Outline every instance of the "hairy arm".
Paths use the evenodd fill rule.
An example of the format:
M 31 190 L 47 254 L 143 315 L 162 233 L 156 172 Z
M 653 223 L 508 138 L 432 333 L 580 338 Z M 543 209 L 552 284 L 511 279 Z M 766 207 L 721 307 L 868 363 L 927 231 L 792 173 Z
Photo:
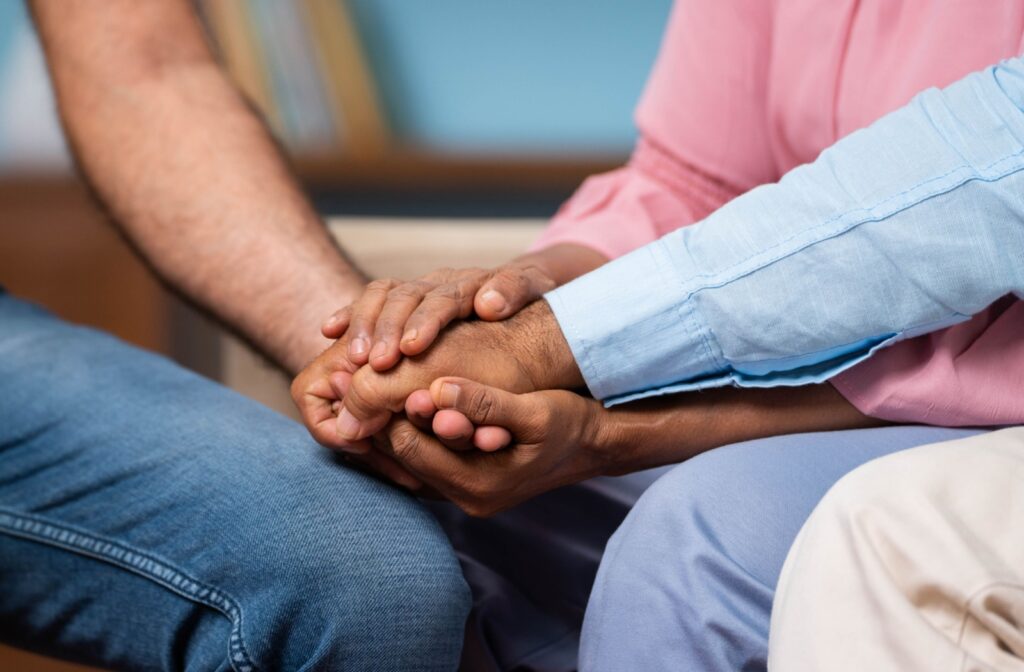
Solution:
M 82 173 L 129 239 L 164 280 L 235 330 L 290 373 L 296 371 L 329 344 L 317 330 L 322 317 L 359 295 L 365 279 L 342 256 L 291 175 L 280 152 L 265 127 L 223 73 L 209 49 L 201 24 L 187 0 L 32 1 L 31 8 L 46 52 L 65 130 Z

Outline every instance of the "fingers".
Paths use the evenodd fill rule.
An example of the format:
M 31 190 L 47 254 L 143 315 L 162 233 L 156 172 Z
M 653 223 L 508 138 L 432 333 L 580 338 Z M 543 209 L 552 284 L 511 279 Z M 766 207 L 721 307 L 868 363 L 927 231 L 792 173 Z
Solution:
M 405 405 L 405 411 L 408 418 L 417 428 L 426 431 L 431 429 L 432 420 L 436 410 L 429 392 L 429 390 L 416 390 L 407 399 Z
M 498 270 L 493 277 L 481 286 L 474 299 L 474 308 L 477 315 L 486 320 L 502 320 L 514 314 L 530 303 L 538 299 L 546 292 L 555 288 L 555 283 L 536 266 L 523 266 L 507 265 Z
M 450 450 L 425 433 L 418 430 L 407 420 L 396 418 L 389 425 L 386 432 L 386 441 L 382 441 L 382 449 L 422 480 L 441 489 L 449 478 L 465 469 L 459 453 Z
M 348 349 L 348 357 L 351 362 L 360 366 L 369 362 L 371 341 L 379 314 L 387 301 L 390 291 L 399 284 L 397 280 L 387 279 L 371 281 L 360 300 L 351 305 L 352 313 L 348 330 L 350 337 Z
M 426 294 L 405 323 L 405 331 L 401 341 L 401 353 L 410 356 L 419 354 L 432 344 L 442 329 L 455 319 L 465 319 L 473 313 L 474 297 L 487 275 L 485 271 L 472 270 L 448 283 L 438 286 Z
M 337 406 L 345 391 L 346 384 L 345 380 L 354 368 L 345 355 L 345 341 L 341 340 L 325 352 L 296 376 L 291 385 L 291 394 L 304 423 L 317 441 L 326 446 L 336 448 L 340 446 L 336 430 L 336 422 Z
M 367 367 L 363 367 L 353 374 L 336 421 L 337 434 L 343 445 L 368 438 L 381 430 L 388 422 L 394 412 L 402 410 L 410 391 L 398 388 L 402 387 L 391 374 L 380 374 Z
M 459 412 L 475 425 L 495 425 L 507 428 L 514 435 L 533 428 L 537 408 L 530 395 L 519 395 L 461 378 L 448 377 L 436 379 L 431 385 L 430 390 L 434 404 L 440 409 L 451 409 Z
M 375 370 L 382 371 L 392 367 L 401 357 L 400 343 L 416 338 L 407 325 L 410 316 L 435 287 L 433 283 L 421 281 L 403 283 L 391 289 L 387 295 L 387 300 L 380 311 L 374 328 L 372 348 L 369 355 L 369 363 Z
M 351 305 L 338 310 L 325 320 L 321 326 L 322 335 L 326 338 L 331 339 L 338 339 L 342 337 L 347 329 L 351 320 L 352 310 Z
M 504 448 L 511 445 L 513 438 L 511 434 L 506 428 L 495 426 L 485 426 L 476 428 L 473 438 L 473 445 L 478 449 L 485 452 L 493 452 Z
M 466 450 L 472 448 L 475 428 L 471 421 L 460 412 L 452 410 L 440 410 L 434 415 L 431 427 L 433 434 L 448 447 L 457 450 Z
M 448 409 L 438 413 L 428 390 L 417 390 L 410 395 L 405 404 L 406 415 L 410 422 L 422 431 L 432 432 L 446 446 L 453 449 L 468 449 L 472 447 L 488 452 L 496 451 L 511 444 L 512 436 L 505 428 L 486 426 L 477 428 L 460 412 Z

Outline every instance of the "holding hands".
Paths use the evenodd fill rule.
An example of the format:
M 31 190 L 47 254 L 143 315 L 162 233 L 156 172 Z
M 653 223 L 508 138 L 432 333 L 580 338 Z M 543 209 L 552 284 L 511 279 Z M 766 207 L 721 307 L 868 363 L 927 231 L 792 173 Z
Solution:
M 322 327 L 324 337 L 337 339 L 346 333 L 350 335 L 347 357 L 356 365 L 368 364 L 376 371 L 388 370 L 403 356 L 413 356 L 424 352 L 435 340 L 443 328 L 456 319 L 465 319 L 473 315 L 484 320 L 495 321 L 507 318 L 555 287 L 555 282 L 538 264 L 528 260 L 518 260 L 494 270 L 477 269 L 441 269 L 409 282 L 386 279 L 371 282 L 361 298 L 332 315 Z
M 552 486 L 533 491 L 544 479 L 523 477 L 535 469 L 537 477 L 553 472 L 551 461 L 561 461 L 552 446 L 579 444 L 588 425 L 586 418 L 600 405 L 568 392 L 537 392 L 582 386 L 582 378 L 547 303 L 535 300 L 555 283 L 536 266 L 525 263 L 494 270 L 439 271 L 409 283 L 375 281 L 357 302 L 335 314 L 322 328 L 326 336 L 339 339 L 295 378 L 291 392 L 309 430 L 321 444 L 350 453 L 398 483 L 417 490 L 422 483 L 474 513 L 490 513 Z M 592 472 L 594 465 L 582 460 L 567 464 L 561 479 L 577 480 Z M 463 321 L 473 314 L 486 320 Z

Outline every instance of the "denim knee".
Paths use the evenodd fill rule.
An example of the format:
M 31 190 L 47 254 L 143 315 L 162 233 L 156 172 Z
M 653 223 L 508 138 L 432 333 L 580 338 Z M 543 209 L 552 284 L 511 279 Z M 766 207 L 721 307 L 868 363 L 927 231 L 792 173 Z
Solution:
M 48 523 L 76 531 L 140 559 L 129 570 L 228 617 L 230 640 L 215 645 L 236 669 L 453 670 L 457 665 L 470 598 L 453 550 L 434 518 L 412 497 L 338 462 L 297 423 L 156 356 L 134 349 L 104 334 L 67 325 L 23 303 L 0 297 L 5 328 L 0 336 L 0 407 L 16 409 L 0 426 L 0 442 L 6 445 L 0 466 L 0 504 L 18 512 L 44 512 Z M 167 612 L 147 615 L 169 633 L 178 656 L 198 645 L 192 623 L 172 623 Z M 147 609 L 127 590 L 101 596 L 116 609 Z M 77 575 L 72 582 L 82 595 L 95 596 L 86 577 Z M 121 632 L 115 636 L 131 639 L 139 633 Z
M 244 606 L 253 616 L 253 630 L 259 630 L 254 655 L 258 666 L 267 669 L 358 670 L 455 670 L 460 656 L 464 628 L 470 605 L 469 591 L 447 539 L 431 524 L 391 535 L 388 543 L 369 542 L 340 529 L 334 539 L 326 528 L 319 543 L 298 544 L 267 558 L 264 570 L 268 577 L 275 577 L 266 593 L 254 593 Z M 389 512 L 405 512 L 416 518 L 421 514 L 418 506 L 401 506 Z M 366 531 L 376 528 L 385 536 L 387 524 L 377 526 L 371 516 Z M 354 552 L 352 544 L 365 543 L 363 552 Z M 290 653 L 287 659 L 280 654 L 287 649 Z

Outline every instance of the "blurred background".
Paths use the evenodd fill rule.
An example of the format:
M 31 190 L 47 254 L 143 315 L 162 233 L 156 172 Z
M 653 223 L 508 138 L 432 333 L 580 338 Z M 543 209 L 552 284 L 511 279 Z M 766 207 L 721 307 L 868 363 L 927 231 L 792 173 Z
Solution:
M 219 0 L 195 2 L 225 68 L 265 116 L 293 160 L 295 170 L 342 243 L 370 273 L 409 277 L 443 265 L 489 265 L 517 255 L 585 176 L 623 164 L 636 137 L 631 114 L 655 56 L 671 0 Z M 132 255 L 75 176 L 61 133 L 42 55 L 22 0 L 0 0 L 0 284 L 22 297 L 38 301 L 66 319 L 101 327 L 131 342 L 162 353 L 288 413 L 283 379 L 162 288 Z M 39 660 L 0 650 L 0 669 L 46 669 Z

